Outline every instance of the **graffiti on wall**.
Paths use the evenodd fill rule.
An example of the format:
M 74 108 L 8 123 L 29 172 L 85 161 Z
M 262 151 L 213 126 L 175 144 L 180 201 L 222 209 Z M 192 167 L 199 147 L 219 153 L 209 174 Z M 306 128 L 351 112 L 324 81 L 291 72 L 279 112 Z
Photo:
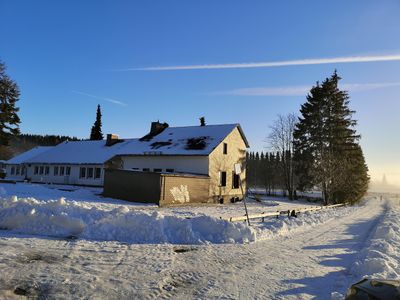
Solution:
M 190 202 L 190 198 L 189 193 L 187 186 L 188 185 L 180 185 L 180 187 L 173 187 L 170 191 L 174 199 L 174 201 L 181 203 L 185 203 Z

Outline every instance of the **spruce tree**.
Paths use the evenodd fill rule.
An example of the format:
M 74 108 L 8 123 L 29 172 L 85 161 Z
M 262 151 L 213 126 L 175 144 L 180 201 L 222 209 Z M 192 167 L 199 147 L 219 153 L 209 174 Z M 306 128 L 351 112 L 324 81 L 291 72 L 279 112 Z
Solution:
M 304 189 L 317 186 L 322 190 L 325 204 L 359 200 L 364 194 L 369 181 L 367 169 L 361 148 L 358 143 L 360 136 L 355 133 L 356 121 L 352 119 L 353 112 L 349 107 L 349 97 L 347 93 L 338 89 L 338 83 L 341 78 L 335 73 L 321 84 L 317 83 L 310 91 L 306 103 L 301 106 L 301 116 L 294 132 L 295 157 L 299 179 L 299 185 Z
M 9 142 L 11 136 L 15 136 L 20 133 L 19 129 L 20 119 L 18 115 L 19 108 L 16 107 L 16 103 L 19 99 L 20 93 L 19 89 L 17 85 L 6 73 L 6 68 L 4 64 L 0 60 L 0 146 L 7 146 Z
M 103 139 L 102 128 L 101 130 L 102 124 L 101 118 L 102 116 L 100 106 L 100 105 L 97 106 L 96 119 L 91 129 L 90 140 L 101 140 Z

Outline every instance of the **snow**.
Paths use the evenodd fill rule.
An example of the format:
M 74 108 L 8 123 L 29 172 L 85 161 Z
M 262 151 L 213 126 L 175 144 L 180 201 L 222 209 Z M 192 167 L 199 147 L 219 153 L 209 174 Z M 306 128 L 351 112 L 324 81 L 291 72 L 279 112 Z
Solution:
M 206 242 L 217 243 L 243 243 L 255 240 L 255 235 L 250 228 L 243 224 L 233 223 L 206 216 L 200 216 L 189 219 L 173 216 L 166 216 L 157 212 L 134 211 L 124 206 L 108 211 L 93 207 L 89 209 L 81 206 L 78 202 L 70 202 L 62 198 L 58 200 L 42 201 L 31 198 L 18 199 L 15 195 L 0 202 L 0 228 L 19 233 L 34 234 L 63 238 L 71 236 L 87 239 L 104 241 L 109 240 L 130 243 L 163 243 L 186 244 L 197 244 Z
M 13 163 L 46 163 L 69 164 L 103 164 L 116 155 L 193 155 L 208 155 L 215 149 L 230 132 L 237 128 L 245 139 L 239 124 L 226 124 L 222 125 L 193 126 L 183 127 L 169 127 L 146 142 L 137 138 L 123 139 L 119 142 L 111 146 L 106 146 L 106 140 L 93 141 L 89 140 L 81 141 L 66 141 L 54 147 L 37 147 L 44 151 L 29 151 L 19 156 Z M 191 138 L 205 138 L 206 146 L 202 149 L 186 149 L 187 141 Z
M 55 147 L 49 146 L 39 146 L 41 147 L 36 147 L 31 149 L 31 150 L 24 152 L 18 155 L 7 161 L 5 162 L 8 164 L 19 164 L 24 163 L 24 162 L 42 154 Z
M 385 212 L 370 239 L 367 246 L 361 251 L 359 258 L 353 265 L 353 272 L 360 277 L 365 277 L 365 276 L 382 279 L 393 279 L 395 280 L 400 278 L 400 200 L 396 199 L 397 200 L 385 201 Z
M 106 141 L 102 140 L 94 141 L 90 140 L 80 141 L 67 141 L 63 142 L 43 153 L 34 157 L 32 157 L 23 161 L 25 163 L 46 163 L 69 164 L 103 164 L 108 160 L 115 156 L 121 148 L 130 143 L 133 139 L 129 139 L 111 146 L 106 146 Z
M 239 124 L 223 124 L 221 125 L 191 126 L 183 127 L 169 127 L 148 141 L 133 140 L 120 150 L 118 154 L 123 155 L 142 155 L 148 153 L 156 153 L 160 155 L 207 155 L 211 153 L 225 138 L 229 134 L 236 128 L 239 130 L 246 144 L 248 143 L 244 136 Z M 202 149 L 187 149 L 187 141 L 192 138 L 205 138 L 206 146 Z M 160 147 L 153 145 L 165 145 Z
M 23 290 L 32 298 L 75 298 L 206 299 L 342 299 L 349 286 L 366 276 L 399 279 L 400 239 L 399 198 L 387 195 L 382 202 L 374 195 L 370 195 L 358 206 L 323 210 L 302 214 L 295 218 L 282 217 L 253 222 L 250 228 L 245 222 L 229 223 L 219 217 L 243 215 L 243 204 L 163 208 L 120 201 L 99 197 L 99 189 L 74 188 L 69 192 L 62 186 L 0 184 L 0 226 L 9 229 L 0 231 L 0 297 L 11 297 L 16 288 Z M 294 202 L 278 198 L 264 198 L 262 203 L 249 201 L 249 209 L 253 212 L 273 211 L 305 206 L 308 202 Z

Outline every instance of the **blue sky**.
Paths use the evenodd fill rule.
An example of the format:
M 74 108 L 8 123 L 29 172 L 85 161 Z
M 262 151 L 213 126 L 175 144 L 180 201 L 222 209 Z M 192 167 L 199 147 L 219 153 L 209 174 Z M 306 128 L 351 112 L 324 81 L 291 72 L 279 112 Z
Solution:
M 26 133 L 59 134 L 87 137 L 95 116 L 96 105 L 101 103 L 103 114 L 103 131 L 117 133 L 124 137 L 136 137 L 144 135 L 148 131 L 150 122 L 157 119 L 168 122 L 171 126 L 196 125 L 200 116 L 205 116 L 207 123 L 241 123 L 253 150 L 264 150 L 268 127 L 278 115 L 296 112 L 304 101 L 307 88 L 331 75 L 336 68 L 351 96 L 351 107 L 357 111 L 355 117 L 359 122 L 358 129 L 362 136 L 362 145 L 374 179 L 381 179 L 384 172 L 389 182 L 400 185 L 400 117 L 400 60 L 392 58 L 400 56 L 400 2 L 396 0 L 368 1 L 110 1 L 22 1 L 0 0 L 0 9 L 2 18 L 0 50 L 0 58 L 8 65 L 8 72 L 19 84 L 22 94 L 20 102 L 21 130 Z M 251 67 L 237 68 L 231 64 L 292 61 L 317 58 L 317 64 L 291 65 L 271 67 Z M 165 67 L 221 64 L 210 69 L 164 70 L 137 70 L 142 68 Z M 319 59 L 345 57 L 357 57 L 372 61 L 364 62 L 319 64 Z M 388 58 L 388 61 L 374 61 L 375 56 Z

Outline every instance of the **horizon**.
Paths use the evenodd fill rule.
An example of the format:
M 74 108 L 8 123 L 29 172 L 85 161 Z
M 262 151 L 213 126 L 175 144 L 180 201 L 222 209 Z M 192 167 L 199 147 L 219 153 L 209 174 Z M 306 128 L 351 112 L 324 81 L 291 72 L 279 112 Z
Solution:
M 251 6 L 226 1 L 183 4 L 179 2 L 141 4 L 119 1 L 112 4 L 89 1 L 82 3 L 76 1 L 55 4 L 51 1 L 28 2 L 4 1 L 0 3 L 5 24 L 11 24 L 4 33 L 6 43 L 0 44 L 0 60 L 6 64 L 7 72 L 21 89 L 20 102 L 21 132 L 29 134 L 51 134 L 88 137 L 94 121 L 97 103 L 101 105 L 103 117 L 103 133 L 115 133 L 125 137 L 139 136 L 147 132 L 151 121 L 159 120 L 173 127 L 197 125 L 201 116 L 205 117 L 207 124 L 240 123 L 253 151 L 268 151 L 266 140 L 270 126 L 279 114 L 298 113 L 300 105 L 304 103 L 307 92 L 315 83 L 329 77 L 336 68 L 342 79 L 339 87 L 349 91 L 350 107 L 356 111 L 354 118 L 358 121 L 357 130 L 370 172 L 372 182 L 380 182 L 385 173 L 388 183 L 400 189 L 400 158 L 397 150 L 400 146 L 400 141 L 396 136 L 400 129 L 398 120 L 400 83 L 400 41 L 394 37 L 400 35 L 400 2 L 390 0 L 377 3 L 370 1 L 338 2 L 331 4 L 312 1 L 313 10 L 299 3 L 285 4 L 273 4 L 257 1 Z

